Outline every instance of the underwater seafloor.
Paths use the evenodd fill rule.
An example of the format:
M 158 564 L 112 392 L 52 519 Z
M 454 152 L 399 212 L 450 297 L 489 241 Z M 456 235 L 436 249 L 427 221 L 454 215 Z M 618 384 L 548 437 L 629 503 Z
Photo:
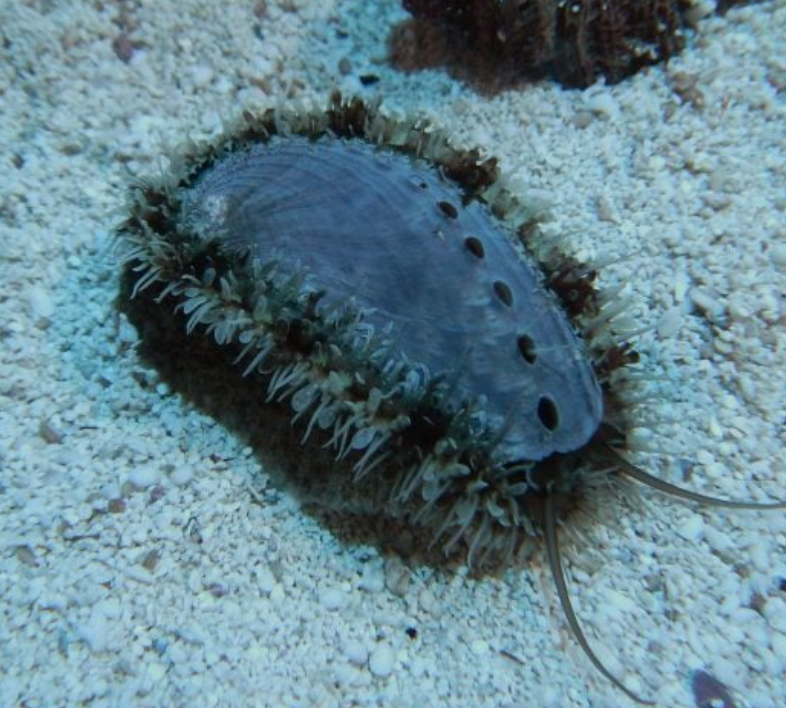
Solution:
M 134 330 L 114 309 L 119 269 L 109 245 L 131 178 L 159 170 L 168 151 L 190 137 L 211 135 L 244 107 L 268 107 L 285 98 L 323 101 L 331 88 L 383 101 L 391 110 L 424 111 L 468 143 L 496 156 L 521 193 L 543 212 L 547 231 L 562 234 L 566 251 L 603 264 L 604 286 L 626 285 L 641 327 L 642 390 L 651 395 L 636 409 L 636 463 L 686 487 L 721 496 L 764 501 L 786 497 L 784 462 L 786 363 L 786 1 L 772 0 L 706 19 L 683 55 L 614 86 L 567 91 L 547 81 L 487 99 L 438 71 L 401 75 L 385 64 L 385 37 L 406 15 L 395 0 L 164 1 L 6 0 L 0 6 L 0 707 L 96 706 L 449 707 L 622 708 L 635 705 L 593 669 L 566 628 L 547 565 L 538 551 L 528 566 L 496 578 L 470 578 L 463 569 L 414 565 L 360 533 L 347 540 L 271 479 L 255 453 L 229 431 L 174 393 L 138 355 Z M 696 508 L 646 492 L 620 495 L 577 528 L 565 553 L 573 601 L 590 640 L 605 663 L 633 689 L 665 708 L 695 706 L 689 673 L 702 668 L 728 687 L 737 707 L 777 708 L 786 704 L 786 515 Z

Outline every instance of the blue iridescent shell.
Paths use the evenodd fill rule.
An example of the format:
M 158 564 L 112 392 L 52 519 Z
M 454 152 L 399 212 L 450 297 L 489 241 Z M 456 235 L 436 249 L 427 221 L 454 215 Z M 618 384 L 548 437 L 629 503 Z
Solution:
M 544 287 L 543 278 L 511 234 L 491 213 L 488 204 L 476 199 L 464 205 L 461 187 L 427 162 L 356 140 L 289 136 L 250 146 L 228 155 L 203 172 L 184 196 L 186 220 L 201 232 L 221 234 L 222 248 L 230 252 L 245 252 L 262 263 L 277 259 L 285 272 L 304 271 L 306 288 L 325 291 L 323 305 L 336 305 L 353 298 L 368 324 L 378 331 L 387 330 L 398 353 L 427 369 L 430 376 L 443 375 L 454 381 L 453 399 L 483 400 L 483 409 L 492 428 L 505 428 L 497 449 L 506 459 L 535 461 L 582 448 L 598 428 L 603 410 L 600 388 L 582 345 L 552 293 Z

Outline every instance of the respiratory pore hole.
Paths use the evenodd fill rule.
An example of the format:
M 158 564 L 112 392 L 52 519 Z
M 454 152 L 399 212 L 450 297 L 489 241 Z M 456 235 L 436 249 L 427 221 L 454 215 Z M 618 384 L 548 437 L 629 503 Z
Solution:
M 485 251 L 482 243 L 477 237 L 470 236 L 465 239 L 465 245 L 469 252 L 478 259 L 482 259 L 485 255 Z
M 534 340 L 529 335 L 523 334 L 518 337 L 517 343 L 519 352 L 526 363 L 533 365 L 537 360 L 537 354 Z
M 509 307 L 511 307 L 513 303 L 513 296 L 510 287 L 502 281 L 495 281 L 493 284 L 493 288 L 496 295 L 502 303 Z
M 551 431 L 555 430 L 559 423 L 558 409 L 553 399 L 547 396 L 543 396 L 539 399 L 537 413 L 539 419 L 545 428 Z

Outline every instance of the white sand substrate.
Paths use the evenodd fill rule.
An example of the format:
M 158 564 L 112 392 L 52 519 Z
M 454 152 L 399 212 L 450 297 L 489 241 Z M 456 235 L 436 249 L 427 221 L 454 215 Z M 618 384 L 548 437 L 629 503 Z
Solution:
M 527 567 L 497 578 L 474 579 L 461 569 L 414 567 L 372 545 L 347 544 L 274 484 L 242 441 L 168 389 L 137 355 L 135 331 L 114 309 L 119 269 L 108 248 L 131 178 L 157 171 L 176 144 L 214 133 L 243 107 L 267 107 L 284 98 L 323 100 L 333 85 L 368 98 L 380 96 L 391 111 L 424 111 L 468 143 L 497 156 L 512 181 L 544 214 L 544 230 L 562 237 L 566 251 L 603 264 L 603 286 L 626 284 L 642 355 L 636 462 L 648 470 L 707 494 L 762 501 L 785 498 L 786 332 L 786 1 L 772 0 L 706 19 L 684 55 L 615 86 L 568 92 L 548 82 L 483 99 L 440 71 L 399 75 L 384 62 L 386 34 L 406 16 L 396 1 L 288 0 L 209 2 L 202 0 L 1 0 L 0 5 L 0 707 L 100 706 L 445 707 L 625 708 L 634 704 L 593 670 L 566 628 L 547 566 L 538 552 Z M 576 610 L 598 655 L 631 687 L 666 708 L 693 706 L 689 673 L 701 667 L 731 688 L 738 706 L 786 706 L 786 513 L 731 512 L 693 507 L 645 491 L 621 497 L 572 532 L 565 560 Z M 372 86 L 359 82 L 366 73 L 380 77 Z

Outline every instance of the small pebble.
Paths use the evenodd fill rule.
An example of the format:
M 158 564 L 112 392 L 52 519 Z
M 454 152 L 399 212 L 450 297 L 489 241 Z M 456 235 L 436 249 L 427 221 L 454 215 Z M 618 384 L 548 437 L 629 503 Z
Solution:
M 725 306 L 709 292 L 697 288 L 690 290 L 690 299 L 698 311 L 709 321 L 713 323 L 718 323 L 722 320 L 725 313 Z
M 755 568 L 760 572 L 765 573 L 768 571 L 770 562 L 768 556 L 767 547 L 762 541 L 757 541 L 749 545 L 748 550 L 751 560 Z
M 28 293 L 28 300 L 31 312 L 35 319 L 50 319 L 55 310 L 53 301 L 49 292 L 40 286 L 33 286 Z
M 666 311 L 661 317 L 658 326 L 658 335 L 662 338 L 669 338 L 677 333 L 682 323 L 683 309 L 681 306 L 674 306 Z
M 370 593 L 377 593 L 382 591 L 385 587 L 385 573 L 383 567 L 377 564 L 371 564 L 366 566 L 360 581 L 358 587 L 363 590 Z
M 79 635 L 89 649 L 93 653 L 99 653 L 104 651 L 108 645 L 108 639 L 107 624 L 105 618 L 99 613 L 93 613 L 89 621 L 80 628 Z
M 611 604 L 617 610 L 614 614 L 618 615 L 622 612 L 634 612 L 639 609 L 637 604 L 626 595 L 618 591 L 609 588 L 604 594 L 605 598 L 610 606 Z
M 140 565 L 150 572 L 154 571 L 161 557 L 160 553 L 156 550 L 150 550 L 144 557 L 141 561 Z
M 591 112 L 586 110 L 579 110 L 573 118 L 573 123 L 576 128 L 583 129 L 587 127 L 591 124 L 593 120 L 593 116 Z
M 368 658 L 368 652 L 364 644 L 358 640 L 348 640 L 344 647 L 344 652 L 347 659 L 353 664 L 357 666 L 361 666 L 365 664 Z
M 40 564 L 34 552 L 30 548 L 29 546 L 21 546 L 17 548 L 15 553 L 17 560 L 29 567 L 36 567 Z
M 170 477 L 171 482 L 177 486 L 185 486 L 190 482 L 194 475 L 194 471 L 192 466 L 188 464 L 182 464 L 175 468 Z
M 680 526 L 677 530 L 677 533 L 684 539 L 688 541 L 695 542 L 701 538 L 703 532 L 704 522 L 703 518 L 697 514 L 691 514 L 687 521 Z
M 423 612 L 431 614 L 438 613 L 439 607 L 439 603 L 433 592 L 427 589 L 423 589 L 418 596 L 418 601 L 420 608 Z
M 149 503 L 152 504 L 158 501 L 163 498 L 166 494 L 166 490 L 162 485 L 156 485 L 151 489 L 149 499 Z
M 772 246 L 769 250 L 770 259 L 777 268 L 782 271 L 786 271 L 786 243 L 780 243 Z
M 56 611 L 63 611 L 68 607 L 69 601 L 67 597 L 61 593 L 55 592 L 51 594 L 42 596 L 38 601 L 37 605 L 40 609 L 44 609 Z
M 763 609 L 763 613 L 772 628 L 777 631 L 782 633 L 786 633 L 786 601 L 778 597 L 768 599 Z
M 711 526 L 707 526 L 704 531 L 704 535 L 710 546 L 715 552 L 721 553 L 733 548 L 733 544 L 726 534 Z
M 192 70 L 192 78 L 196 88 L 203 88 L 212 83 L 214 76 L 214 70 L 208 65 L 201 64 L 196 66 Z
M 109 512 L 115 514 L 124 512 L 126 507 L 125 501 L 122 499 L 113 499 L 109 501 L 107 508 Z
M 149 570 L 139 565 L 134 565 L 126 569 L 125 574 L 127 578 L 146 585 L 151 585 L 154 581 L 154 577 Z
M 554 207 L 557 202 L 553 193 L 545 189 L 530 187 L 520 189 L 521 193 L 522 201 L 526 203 L 533 213 L 540 214 L 544 214 Z
M 270 599 L 275 603 L 279 603 L 286 599 L 286 594 L 281 584 L 276 584 L 270 594 Z
M 395 595 L 401 597 L 405 596 L 409 587 L 410 579 L 411 578 L 409 569 L 403 561 L 397 557 L 392 557 L 386 560 L 384 572 L 385 572 L 385 585 L 388 590 Z
M 615 223 L 617 220 L 616 214 L 611 202 L 605 195 L 599 195 L 597 202 L 597 213 L 600 220 Z
M 329 611 L 334 611 L 343 607 L 346 603 L 346 594 L 341 590 L 337 588 L 332 588 L 326 590 L 321 593 L 320 600 L 321 604 Z
M 770 640 L 770 644 L 773 652 L 780 662 L 786 667 L 786 635 L 775 633 L 771 633 Z
M 380 643 L 374 649 L 369 657 L 369 668 L 374 675 L 381 678 L 389 676 L 393 670 L 395 662 L 395 654 L 391 646 L 385 643 Z
M 225 597 L 228 593 L 226 587 L 219 583 L 213 582 L 208 585 L 207 589 L 210 594 L 214 597 L 218 599 Z
M 472 653 L 479 657 L 484 656 L 488 654 L 489 648 L 488 642 L 484 640 L 475 640 L 470 644 L 470 648 Z
M 112 47 L 117 57 L 124 63 L 129 63 L 133 57 L 135 49 L 130 37 L 126 33 L 122 33 L 112 40 Z
M 144 489 L 156 484 L 159 478 L 158 470 L 154 464 L 142 464 L 133 468 L 127 480 L 135 487 L 139 489 Z
M 117 338 L 120 343 L 127 345 L 132 345 L 139 341 L 139 336 L 135 327 L 129 322 L 124 315 L 120 320 Z
M 272 572 L 268 569 L 265 568 L 258 570 L 256 574 L 257 584 L 261 592 L 266 594 L 270 594 L 276 586 L 276 579 Z
M 101 496 L 105 499 L 109 501 L 113 499 L 117 499 L 121 497 L 122 492 L 120 486 L 117 482 L 109 482 L 101 487 L 100 492 Z
M 153 683 L 157 683 L 163 679 L 166 675 L 168 670 L 168 666 L 157 662 L 152 664 L 148 668 L 148 675 L 150 679 Z
M 39 429 L 39 434 L 43 440 L 49 444 L 60 444 L 63 440 L 63 433 L 47 419 L 40 420 Z
M 689 281 L 688 274 L 682 270 L 676 273 L 674 280 L 674 299 L 679 304 L 684 302 L 689 286 Z
M 605 92 L 597 92 L 585 98 L 585 106 L 591 111 L 595 113 L 607 116 L 614 116 L 618 114 L 619 110 L 618 104 L 610 94 Z

